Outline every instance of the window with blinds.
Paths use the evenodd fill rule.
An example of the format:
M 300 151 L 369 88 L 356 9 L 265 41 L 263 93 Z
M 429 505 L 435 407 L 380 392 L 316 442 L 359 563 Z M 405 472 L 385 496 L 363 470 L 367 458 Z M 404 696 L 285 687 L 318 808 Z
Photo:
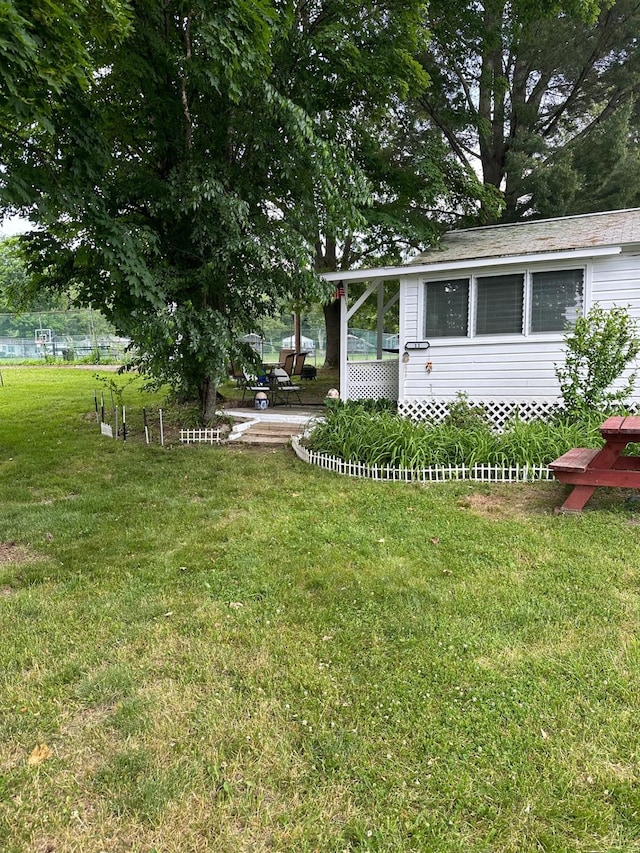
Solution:
M 566 269 L 539 272 L 523 271 L 516 273 L 451 279 L 425 283 L 425 334 L 426 338 L 465 337 L 552 332 L 561 332 L 575 323 L 584 306 L 584 269 Z
M 475 334 L 480 335 L 523 333 L 524 278 L 523 274 L 478 277 L 477 282 Z
M 447 337 L 468 336 L 469 278 L 426 283 L 426 292 L 425 336 L 430 337 Z
M 583 310 L 583 291 L 584 271 L 581 269 L 533 273 L 531 277 L 532 282 L 531 301 L 531 332 L 561 331 L 574 324 L 577 317 Z

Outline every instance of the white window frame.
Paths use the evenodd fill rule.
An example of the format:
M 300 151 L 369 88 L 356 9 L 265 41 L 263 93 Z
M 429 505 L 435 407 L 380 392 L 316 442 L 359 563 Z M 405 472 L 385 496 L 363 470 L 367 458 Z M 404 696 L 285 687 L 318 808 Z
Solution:
M 431 335 L 433 340 L 445 344 L 470 342 L 468 341 L 484 342 L 498 339 L 513 340 L 520 338 L 529 338 L 540 340 L 545 338 L 555 340 L 564 338 L 565 330 L 544 331 L 536 332 L 531 331 L 532 303 L 532 274 L 544 272 L 561 272 L 567 270 L 583 270 L 582 311 L 586 311 L 589 304 L 591 288 L 591 264 L 577 263 L 576 260 L 542 265 L 487 268 L 477 272 L 469 272 L 465 275 L 463 270 L 423 279 L 420 291 L 420 314 L 422 318 L 421 327 L 424 335 L 426 326 L 426 289 L 429 284 L 455 279 L 469 278 L 469 294 L 467 328 L 467 336 L 436 337 Z M 490 276 L 510 275 L 511 274 L 523 274 L 523 304 L 521 332 L 508 332 L 489 335 L 476 335 L 477 291 L 478 279 Z
M 569 271 L 572 270 L 582 270 L 583 275 L 582 286 L 582 304 L 581 311 L 584 315 L 587 302 L 587 283 L 590 272 L 590 265 L 562 264 L 564 265 L 554 265 L 537 268 L 528 269 L 525 278 L 525 336 L 537 339 L 541 336 L 556 335 L 564 336 L 565 330 L 541 331 L 535 332 L 531 330 L 533 303 L 533 274 L 536 273 Z
M 469 339 L 471 328 L 471 323 L 474 318 L 472 308 L 475 298 L 472 294 L 473 280 L 472 276 L 461 271 L 446 275 L 442 275 L 424 280 L 419 290 L 420 295 L 419 300 L 419 316 L 421 319 L 422 336 L 426 335 L 426 307 L 427 303 L 426 294 L 426 288 L 428 284 L 434 284 L 456 280 L 462 280 L 466 279 L 468 283 L 467 320 L 467 334 L 463 336 L 442 336 L 434 339 L 446 341 L 465 341 Z

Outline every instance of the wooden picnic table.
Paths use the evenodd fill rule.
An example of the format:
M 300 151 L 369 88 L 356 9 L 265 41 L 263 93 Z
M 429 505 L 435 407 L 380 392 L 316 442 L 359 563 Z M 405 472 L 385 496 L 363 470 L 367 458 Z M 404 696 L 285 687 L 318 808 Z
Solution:
M 635 455 L 627 456 L 622 455 L 630 443 L 640 442 L 640 416 L 611 416 L 598 428 L 606 443 L 601 449 L 585 448 L 575 448 L 564 454 L 549 465 L 558 481 L 574 485 L 573 489 L 558 511 L 578 512 L 582 510 L 598 486 L 640 489 L 640 456 Z

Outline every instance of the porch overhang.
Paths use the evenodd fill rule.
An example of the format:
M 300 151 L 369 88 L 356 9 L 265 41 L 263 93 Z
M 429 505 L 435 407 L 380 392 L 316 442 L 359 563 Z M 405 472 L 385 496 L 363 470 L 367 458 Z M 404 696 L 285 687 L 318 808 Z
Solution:
M 621 255 L 622 246 L 607 246 L 563 251 L 477 259 L 465 259 L 440 263 L 436 261 L 428 264 L 409 264 L 400 266 L 344 271 L 336 271 L 320 273 L 321 277 L 330 282 L 351 282 L 389 280 L 425 275 L 438 274 L 463 270 L 491 268 L 524 264 L 578 260 L 586 260 L 591 258 Z

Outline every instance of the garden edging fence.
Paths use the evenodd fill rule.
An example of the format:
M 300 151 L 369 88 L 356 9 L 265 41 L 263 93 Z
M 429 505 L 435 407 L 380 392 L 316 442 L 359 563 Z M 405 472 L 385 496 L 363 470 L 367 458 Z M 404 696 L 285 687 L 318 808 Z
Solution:
M 340 458 L 317 452 L 303 446 L 300 441 L 300 437 L 292 437 L 292 447 L 298 458 L 307 463 L 345 476 L 365 478 L 381 481 L 424 483 L 432 483 L 467 480 L 478 482 L 505 483 L 548 481 L 554 479 L 553 473 L 547 466 L 532 466 L 526 465 L 502 466 L 484 464 L 453 466 L 442 465 L 419 469 L 398 468 L 388 465 L 382 466 L 346 461 Z

